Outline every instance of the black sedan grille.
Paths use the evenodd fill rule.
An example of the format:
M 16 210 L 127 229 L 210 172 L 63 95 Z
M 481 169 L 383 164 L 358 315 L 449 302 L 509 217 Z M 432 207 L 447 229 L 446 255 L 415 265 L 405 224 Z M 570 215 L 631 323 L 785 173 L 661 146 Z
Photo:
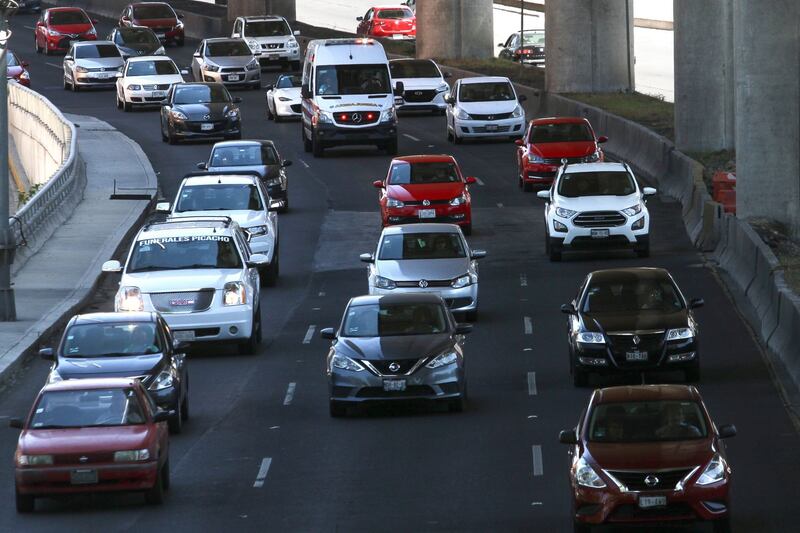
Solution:
M 633 366 L 637 366 L 643 364 L 649 364 L 658 363 L 662 355 L 664 343 L 664 331 L 654 333 L 647 333 L 631 335 L 627 334 L 609 334 L 609 346 L 615 359 L 620 367 Z M 640 359 L 636 359 L 628 360 L 628 354 L 632 354 L 636 352 L 647 354 Z M 638 339 L 638 343 L 634 342 Z
M 501 120 L 511 118 L 512 114 L 510 111 L 509 113 L 487 114 L 470 114 L 470 118 L 473 120 L 482 120 L 486 121 Z
M 573 222 L 575 226 L 592 228 L 607 227 L 614 227 L 623 225 L 626 221 L 625 216 L 618 212 L 614 211 L 600 211 L 596 212 L 586 212 L 578 214 L 575 218 Z
M 432 100 L 435 96 L 437 94 L 435 90 L 406 90 L 403 95 L 404 101 L 411 103 L 417 103 L 428 102 Z
M 367 362 L 375 368 L 381 375 L 400 375 L 405 374 L 408 372 L 418 363 L 419 359 L 400 359 L 396 360 L 368 360 Z M 389 368 L 393 365 L 398 365 L 395 369 Z
M 629 491 L 656 491 L 675 490 L 677 484 L 687 476 L 694 469 L 690 468 L 684 468 L 665 471 L 652 472 L 644 471 L 635 472 L 627 471 L 609 471 L 609 474 L 625 486 Z M 651 484 L 647 483 L 648 477 Z
M 197 291 L 158 293 L 151 293 L 150 297 L 154 307 L 160 312 L 167 313 L 174 313 L 197 312 L 204 311 L 209 308 L 212 302 L 214 294 L 214 289 L 204 289 Z

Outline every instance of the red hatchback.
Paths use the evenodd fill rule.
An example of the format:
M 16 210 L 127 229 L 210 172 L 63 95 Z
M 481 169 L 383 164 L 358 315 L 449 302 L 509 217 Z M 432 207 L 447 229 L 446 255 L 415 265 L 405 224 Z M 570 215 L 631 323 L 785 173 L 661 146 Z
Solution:
M 737 430 L 731 425 L 715 426 L 696 388 L 682 385 L 641 385 L 608 388 L 596 390 L 575 430 L 561 431 L 560 442 L 573 445 L 570 475 L 573 498 L 572 511 L 576 532 L 587 532 L 592 525 L 609 523 L 618 524 L 699 521 L 711 521 L 717 533 L 730 531 L 730 498 L 731 469 L 728 464 L 723 439 L 734 436 Z
M 7 53 L 7 80 L 13 80 L 26 87 L 30 87 L 30 77 L 28 69 L 27 71 L 28 63 L 25 61 L 20 59 L 16 54 L 9 50 Z
M 380 38 L 405 39 L 416 39 L 416 18 L 411 9 L 405 6 L 371 7 L 363 17 L 357 17 L 359 24 L 357 28 L 357 34 L 361 36 Z
M 383 227 L 391 225 L 418 222 L 458 223 L 465 235 L 469 235 L 472 229 L 471 206 L 471 198 L 468 185 L 478 181 L 473 177 L 464 177 L 460 168 L 454 157 L 447 155 L 419 155 L 399 157 L 392 160 L 386 180 L 373 182 L 375 187 L 381 189 L 379 200 Z
M 532 190 L 534 186 L 550 187 L 563 158 L 569 163 L 587 163 L 604 161 L 604 153 L 598 145 L 607 141 L 607 137 L 597 137 L 588 120 L 584 118 L 574 117 L 560 117 L 556 118 L 541 118 L 530 121 L 528 128 L 523 138 L 516 141 L 517 146 L 518 182 L 520 187 L 527 191 Z
M 143 491 L 147 502 L 157 504 L 163 501 L 163 491 L 169 487 L 168 438 L 167 420 L 170 413 L 158 410 L 139 381 L 135 379 L 111 378 L 68 380 L 46 385 L 40 392 L 26 421 L 11 419 L 10 426 L 22 429 L 15 454 L 16 504 L 18 512 L 33 512 L 36 497 L 88 492 L 129 491 Z
M 97 33 L 94 25 L 97 21 L 90 18 L 83 9 L 71 7 L 49 8 L 40 15 L 34 28 L 35 36 L 35 48 L 37 53 L 66 52 L 73 41 L 86 40 L 97 40 Z
M 173 42 L 179 46 L 183 46 L 185 39 L 184 25 L 182 21 L 183 15 L 175 12 L 169 4 L 162 2 L 143 2 L 126 5 L 120 16 L 118 23 L 119 27 L 130 27 L 139 26 L 150 27 L 161 42 Z

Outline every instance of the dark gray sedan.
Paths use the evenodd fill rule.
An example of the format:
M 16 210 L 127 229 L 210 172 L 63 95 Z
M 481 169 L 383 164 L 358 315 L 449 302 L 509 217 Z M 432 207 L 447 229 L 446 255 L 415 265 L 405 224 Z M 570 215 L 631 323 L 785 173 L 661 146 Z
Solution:
M 330 415 L 336 417 L 345 415 L 347 406 L 370 401 L 427 400 L 447 402 L 452 411 L 463 411 L 466 405 L 467 393 L 463 344 L 465 334 L 471 331 L 471 325 L 457 323 L 442 298 L 435 294 L 399 294 L 383 296 L 363 296 L 350 299 L 338 332 L 332 328 L 320 330 L 321 338 L 333 340 L 328 353 L 326 369 L 329 385 Z

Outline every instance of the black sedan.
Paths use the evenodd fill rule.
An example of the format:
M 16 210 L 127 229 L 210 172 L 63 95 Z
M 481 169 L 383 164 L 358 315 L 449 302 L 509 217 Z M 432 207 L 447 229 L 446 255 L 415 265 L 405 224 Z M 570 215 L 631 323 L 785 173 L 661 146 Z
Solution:
M 114 42 L 125 60 L 132 57 L 155 55 L 165 55 L 165 50 L 157 36 L 150 28 L 144 27 L 115 27 L 108 35 L 107 40 Z
M 687 381 L 698 381 L 700 376 L 699 347 L 699 329 L 692 310 L 703 305 L 703 299 L 686 300 L 672 277 L 666 270 L 657 268 L 629 268 L 595 271 L 587 276 L 573 302 L 562 306 L 562 312 L 568 314 L 568 339 L 571 375 L 575 386 L 586 386 L 590 373 L 618 373 L 663 370 L 684 370 Z
M 545 37 L 544 30 L 524 30 L 522 39 L 520 39 L 520 31 L 509 36 L 505 43 L 499 43 L 497 46 L 502 48 L 499 54 L 499 58 L 519 62 L 525 64 L 536 64 L 543 65 L 545 61 Z
M 169 420 L 170 432 L 181 433 L 183 423 L 189 416 L 188 371 L 184 353 L 178 353 L 182 346 L 174 340 L 166 323 L 159 314 L 151 312 L 131 312 L 127 313 L 92 313 L 74 316 L 67 325 L 57 349 L 43 348 L 39 352 L 42 359 L 54 361 L 47 383 L 73 379 L 111 377 L 138 377 L 157 406 L 173 413 Z
M 347 406 L 375 400 L 430 400 L 447 402 L 452 411 L 461 411 L 466 407 L 467 393 L 464 364 L 463 335 L 471 331 L 471 325 L 457 324 L 443 299 L 439 295 L 430 293 L 417 293 L 382 296 L 363 296 L 350 299 L 338 332 L 331 328 L 321 330 L 321 337 L 333 341 L 328 352 L 326 370 L 329 386 L 330 414 L 335 417 L 345 415 Z
M 232 97 L 226 88 L 220 83 L 198 83 L 181 83 L 172 86 L 161 109 L 161 129 L 162 141 L 176 144 L 179 140 L 220 138 L 229 139 L 241 139 L 241 119 L 238 104 L 242 99 L 238 97 Z

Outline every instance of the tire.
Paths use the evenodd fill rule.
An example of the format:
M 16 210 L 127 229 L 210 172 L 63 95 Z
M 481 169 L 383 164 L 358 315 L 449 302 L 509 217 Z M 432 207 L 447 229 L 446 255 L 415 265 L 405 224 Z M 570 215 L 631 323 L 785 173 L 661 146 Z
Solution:
M 65 76 L 63 79 L 63 86 L 64 90 L 69 90 L 70 88 L 70 86 Z
M 731 521 L 729 516 L 724 518 L 713 521 L 713 533 L 731 533 Z
M 468 236 L 472 235 L 472 224 L 470 223 L 461 227 L 462 231 L 462 233 L 466 236 Z
M 635 248 L 636 253 L 639 258 L 646 258 L 650 256 L 650 243 L 648 238 L 647 242 L 642 245 L 637 245 L 636 250 Z
M 306 137 L 305 133 L 305 129 L 301 122 L 301 135 L 303 143 L 304 152 L 308 153 L 312 152 L 313 146 L 312 147 L 312 142 Z
M 311 145 L 312 143 L 312 150 L 314 157 L 319 158 L 324 158 L 324 148 L 321 142 L 314 136 L 312 136 Z
M 179 142 L 177 138 L 170 130 L 168 126 L 166 135 L 167 137 L 167 142 L 171 145 L 175 145 Z
M 240 355 L 254 355 L 257 350 L 261 335 L 261 313 L 259 308 L 254 315 L 253 329 L 250 336 L 247 341 L 239 343 L 238 347 Z
M 459 145 L 463 143 L 463 141 L 454 131 L 453 136 L 453 140 L 454 144 Z
M 181 407 L 178 407 L 174 416 L 170 417 L 168 421 L 168 426 L 170 434 L 174 434 L 176 435 L 182 433 L 183 423 L 183 419 L 181 415 Z
M 154 505 L 159 505 L 163 503 L 164 497 L 164 466 L 168 466 L 167 461 L 158 472 L 154 486 L 145 492 L 145 500 L 147 504 Z
M 185 421 L 189 420 L 190 416 L 189 401 L 188 382 L 186 386 L 187 388 L 183 401 L 181 404 L 180 411 L 180 415 L 184 422 Z
M 165 136 L 163 125 L 163 120 L 162 118 L 160 130 L 162 142 L 168 142 L 168 138 L 166 134 Z
M 336 401 L 330 400 L 329 403 L 329 411 L 330 417 L 335 418 L 345 417 L 347 414 L 347 407 Z
M 15 490 L 15 497 L 16 509 L 18 513 L 30 513 L 34 511 L 35 505 L 35 497 L 31 495 L 24 495 Z
M 457 399 L 449 400 L 448 406 L 449 412 L 460 413 L 466 411 L 467 407 L 467 397 L 464 395 Z
M 126 112 L 131 112 L 133 109 L 133 105 L 130 103 L 126 101 L 124 101 L 122 102 L 123 106 L 123 110 Z
M 116 100 L 116 106 L 118 110 L 119 110 L 123 109 L 123 105 L 121 100 L 120 99 L 118 94 L 117 93 Z
M 169 462 L 168 458 L 162 468 L 163 472 L 162 479 L 162 484 L 164 491 L 169 490 L 171 484 L 170 473 Z
M 35 53 L 40 54 L 42 53 L 42 50 L 40 46 L 39 48 L 38 41 L 35 39 L 37 38 L 34 38 L 35 52 Z
M 42 51 L 45 56 L 49 56 L 50 54 L 50 52 L 48 48 L 47 42 L 44 43 L 46 44 L 42 47 Z
M 269 108 L 269 103 L 267 103 L 266 108 L 266 116 L 267 120 L 274 120 L 275 116 L 271 111 L 270 106 Z
M 273 260 L 270 264 L 262 273 L 262 280 L 265 286 L 272 287 L 276 285 L 278 280 L 279 274 L 279 248 L 276 248 L 275 252 L 273 256 Z
M 80 88 L 74 80 L 73 78 L 73 80 L 71 83 L 71 90 L 76 93 L 80 91 Z
M 395 156 L 398 152 L 398 139 L 395 137 L 394 139 L 388 142 L 385 146 L 385 148 L 387 155 Z
M 478 319 L 478 310 L 476 309 L 474 310 L 468 311 L 465 313 L 465 317 L 466 321 L 471 322 L 476 322 Z
M 688 383 L 695 383 L 700 381 L 701 373 L 699 358 L 698 360 L 696 355 L 696 359 L 690 366 L 686 367 L 685 372 L 685 378 Z
M 562 258 L 562 250 L 558 247 L 553 245 L 549 237 L 548 238 L 548 242 L 549 258 L 551 262 L 560 262 Z

